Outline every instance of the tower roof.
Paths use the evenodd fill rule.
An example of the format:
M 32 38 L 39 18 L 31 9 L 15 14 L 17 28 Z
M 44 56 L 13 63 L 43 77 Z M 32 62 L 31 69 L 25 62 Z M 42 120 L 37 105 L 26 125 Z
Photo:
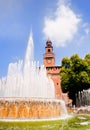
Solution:
M 51 40 L 47 40 L 46 45 L 48 47 L 52 47 L 52 43 Z

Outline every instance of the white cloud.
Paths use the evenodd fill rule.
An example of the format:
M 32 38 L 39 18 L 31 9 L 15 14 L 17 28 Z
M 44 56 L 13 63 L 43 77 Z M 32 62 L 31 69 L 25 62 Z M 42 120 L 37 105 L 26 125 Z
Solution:
M 75 35 L 76 35 L 78 31 L 79 23 L 81 22 L 81 18 L 79 17 L 78 16 L 70 7 L 70 4 L 66 4 L 65 2 L 63 3 L 59 1 L 58 6 L 54 14 L 53 15 L 48 17 L 46 16 L 44 20 L 44 25 L 43 32 L 45 36 L 45 37 L 50 39 L 54 42 L 55 46 L 64 46 L 73 39 Z
M 90 30 L 89 28 L 85 28 L 86 35 L 87 34 L 89 34 Z
M 84 32 L 88 35 L 90 32 L 90 25 L 88 23 L 84 23 L 82 26 L 84 30 Z
M 76 38 L 77 42 L 75 42 L 79 45 L 80 45 L 84 44 L 82 45 L 86 44 L 85 45 L 90 43 L 90 24 L 85 22 L 84 24 L 84 21 L 81 25 L 81 29 L 79 30 L 79 34 L 77 40 Z

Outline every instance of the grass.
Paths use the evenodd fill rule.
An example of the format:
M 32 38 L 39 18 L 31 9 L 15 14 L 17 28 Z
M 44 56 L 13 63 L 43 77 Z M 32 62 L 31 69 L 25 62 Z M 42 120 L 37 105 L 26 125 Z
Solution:
M 63 120 L 49 121 L 42 121 L 36 122 L 38 121 L 34 122 L 5 122 L 1 121 L 0 124 L 0 130 L 90 130 L 90 115 L 76 115 L 72 118 L 67 120 Z M 83 125 L 79 124 L 83 122 L 89 122 L 89 124 L 87 125 L 85 124 Z

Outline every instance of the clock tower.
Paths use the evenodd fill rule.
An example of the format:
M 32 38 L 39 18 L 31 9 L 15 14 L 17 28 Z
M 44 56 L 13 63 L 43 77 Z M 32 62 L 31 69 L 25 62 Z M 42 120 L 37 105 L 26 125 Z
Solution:
M 43 56 L 44 63 L 45 67 L 50 67 L 55 65 L 55 56 L 54 56 L 52 42 L 49 40 L 46 42 L 45 53 Z
M 50 76 L 53 81 L 55 89 L 55 98 L 59 99 L 63 99 L 64 100 L 66 104 L 68 104 L 72 103 L 72 100 L 68 98 L 68 94 L 67 93 L 63 93 L 61 87 L 61 77 L 60 76 L 61 66 L 55 65 L 55 56 L 53 52 L 53 48 L 52 43 L 50 40 L 47 40 L 45 48 L 45 52 L 43 56 L 43 61 L 44 65 L 46 68 L 47 75 Z
M 55 91 L 55 97 L 58 98 L 62 98 L 61 82 L 60 84 L 61 81 L 60 78 L 60 74 L 61 66 L 56 66 L 55 63 L 55 56 L 53 52 L 53 48 L 52 43 L 50 40 L 47 40 L 45 48 L 45 52 L 43 56 L 44 67 L 45 66 L 46 67 L 47 75 L 50 76 L 54 83 Z

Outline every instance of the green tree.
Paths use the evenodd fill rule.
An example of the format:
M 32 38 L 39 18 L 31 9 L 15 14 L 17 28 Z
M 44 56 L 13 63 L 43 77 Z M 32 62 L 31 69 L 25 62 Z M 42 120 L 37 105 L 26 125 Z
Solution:
M 61 81 L 62 91 L 64 92 L 68 92 L 69 96 L 73 101 L 73 104 L 77 103 L 76 102 L 76 96 L 75 98 L 76 93 L 79 93 L 77 92 L 84 90 L 82 89 L 86 89 L 90 88 L 90 54 L 87 54 L 84 59 L 81 58 L 77 55 L 79 54 L 75 54 L 70 57 L 71 58 L 66 57 L 62 59 L 62 68 L 60 73 L 61 77 Z

